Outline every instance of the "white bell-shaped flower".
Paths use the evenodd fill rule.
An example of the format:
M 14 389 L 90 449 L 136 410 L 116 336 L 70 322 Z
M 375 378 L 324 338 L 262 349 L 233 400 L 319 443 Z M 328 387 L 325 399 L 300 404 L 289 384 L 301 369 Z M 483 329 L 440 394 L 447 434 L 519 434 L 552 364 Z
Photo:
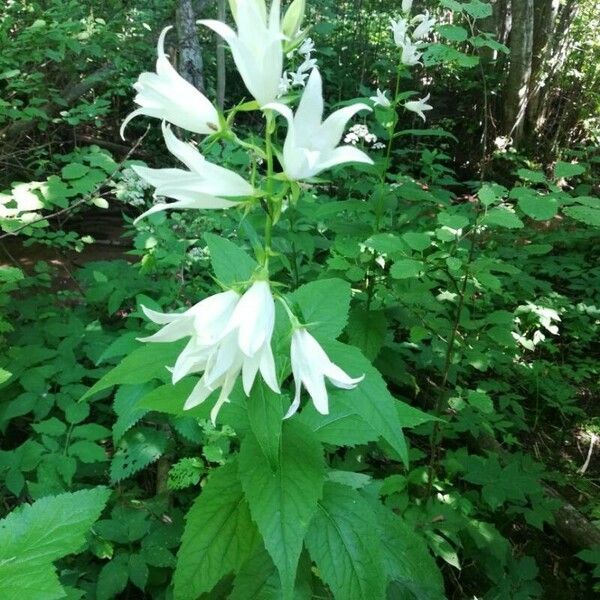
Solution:
M 419 50 L 418 46 L 414 44 L 407 38 L 402 46 L 401 61 L 404 65 L 410 67 L 419 64 L 422 54 Z
M 144 115 L 167 121 L 179 127 L 196 133 L 208 135 L 219 130 L 219 116 L 215 107 L 201 92 L 179 75 L 170 63 L 164 51 L 164 42 L 166 34 L 173 26 L 169 26 L 162 30 L 159 38 L 157 50 L 156 73 L 145 72 L 140 75 L 134 86 L 137 92 L 135 101 L 140 107 L 129 114 L 122 124 L 120 132 L 123 138 L 125 128 L 130 121 L 137 116 Z
M 391 102 L 386 95 L 387 91 L 382 91 L 378 88 L 375 96 L 369 98 L 376 106 L 380 106 L 384 108 L 388 108 L 391 107 Z
M 343 389 L 353 389 L 364 379 L 364 375 L 357 378 L 352 378 L 339 367 L 332 362 L 318 342 L 305 328 L 299 327 L 292 333 L 291 348 L 291 364 L 295 385 L 295 398 L 284 418 L 289 418 L 299 409 L 302 386 L 304 386 L 310 396 L 317 411 L 322 414 L 328 414 L 329 410 L 328 401 L 328 395 L 325 382 L 326 377 L 335 387 Z
M 430 94 L 423 98 L 416 101 L 409 101 L 404 104 L 404 108 L 417 114 L 426 122 L 426 117 L 423 111 L 429 111 L 433 109 L 433 107 L 427 103 L 430 98 Z
M 248 396 L 259 371 L 266 383 L 275 393 L 279 392 L 271 341 L 275 320 L 275 307 L 269 284 L 265 281 L 255 281 L 242 296 L 231 290 L 207 298 L 183 313 L 164 314 L 144 308 L 145 314 L 155 323 L 165 325 L 155 334 L 140 341 L 151 342 L 171 342 L 189 336 L 189 342 L 180 354 L 171 370 L 173 384 L 190 374 L 204 373 L 184 404 L 184 409 L 190 409 L 202 403 L 216 390 L 222 390 L 210 414 L 214 423 L 221 407 L 227 400 L 241 372 L 244 391 Z
M 254 192 L 253 187 L 237 173 L 208 161 L 190 144 L 179 140 L 172 132 L 170 126 L 163 122 L 162 127 L 164 139 L 169 151 L 185 165 L 189 170 L 175 168 L 155 169 L 139 166 L 132 166 L 133 170 L 145 181 L 155 187 L 155 195 L 175 199 L 173 203 L 160 203 L 155 205 L 136 219 L 136 222 L 149 215 L 167 209 L 226 209 L 239 204 L 240 200 L 231 200 L 226 198 L 240 198 L 251 196 Z
M 409 24 L 408 20 L 403 18 L 399 18 L 398 20 L 390 19 L 390 27 L 392 31 L 394 39 L 395 44 L 400 47 L 403 47 L 407 38 Z
M 426 10 L 424 14 L 419 14 L 413 18 L 412 23 L 418 23 L 412 34 L 412 38 L 415 40 L 421 40 L 429 36 L 433 28 L 436 23 L 435 17 L 430 17 L 430 13 Z
M 363 152 L 351 146 L 338 146 L 344 133 L 348 120 L 361 110 L 372 110 L 368 105 L 360 103 L 337 110 L 322 123 L 324 104 L 322 92 L 322 80 L 318 70 L 314 69 L 311 73 L 298 107 L 294 115 L 289 107 L 279 103 L 274 103 L 264 106 L 278 112 L 288 120 L 288 130 L 283 149 L 283 165 L 286 176 L 292 180 L 299 180 L 313 177 L 325 170 L 339 164 L 353 162 L 373 164 L 372 160 Z
M 237 33 L 226 24 L 216 20 L 199 20 L 200 23 L 210 28 L 223 38 L 229 45 L 237 68 L 248 90 L 257 101 L 261 107 L 277 98 L 283 67 L 283 48 L 282 43 L 285 36 L 281 33 L 280 0 L 273 0 L 268 16 L 263 0 L 236 0 L 234 17 L 237 27 Z
M 402 0 L 401 9 L 404 14 L 407 14 L 411 12 L 413 3 L 413 0 Z

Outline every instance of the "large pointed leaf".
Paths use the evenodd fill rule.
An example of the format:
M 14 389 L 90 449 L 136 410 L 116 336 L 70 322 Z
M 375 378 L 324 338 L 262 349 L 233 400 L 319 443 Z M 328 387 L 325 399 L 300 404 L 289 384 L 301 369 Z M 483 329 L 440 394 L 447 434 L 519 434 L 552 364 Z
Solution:
M 120 384 L 142 384 L 155 379 L 166 381 L 172 377 L 167 368 L 173 365 L 183 346 L 183 341 L 165 344 L 155 344 L 149 343 L 142 347 L 135 350 L 121 361 L 118 365 L 108 372 L 83 395 L 80 401 L 87 399 L 96 393 Z
M 328 340 L 337 338 L 346 326 L 351 296 L 350 284 L 340 279 L 326 279 L 316 281 L 303 285 L 291 295 L 291 300 L 299 306 L 304 324 L 309 325 L 310 332 L 322 342 Z
M 238 467 L 234 461 L 221 467 L 212 474 L 199 497 L 188 513 L 174 578 L 176 600 L 194 600 L 203 593 L 209 592 L 225 575 L 238 570 L 250 555 L 258 540 L 256 528 L 252 521 L 237 473 Z
M 396 515 L 377 501 L 373 509 L 378 521 L 383 549 L 383 555 L 386 572 L 392 583 L 393 597 L 409 600 L 444 600 L 445 596 L 442 575 L 428 549 L 424 539 L 417 534 L 412 527 L 403 521 L 400 516 Z
M 85 535 L 99 516 L 111 493 L 108 489 L 100 487 L 41 499 L 31 505 L 25 505 L 9 514 L 6 518 L 0 521 L 0 599 L 5 600 L 53 600 L 66 597 L 58 580 L 52 563 L 62 557 L 81 550 L 85 540 Z
M 227 239 L 210 233 L 205 233 L 204 236 L 207 242 L 210 254 L 210 258 L 213 269 L 218 280 L 222 283 L 226 285 L 243 282 L 249 280 L 257 265 L 256 261 L 234 243 Z
M 262 380 L 256 382 L 247 401 L 248 420 L 252 431 L 263 452 L 273 467 L 275 467 L 279 458 L 280 444 L 284 412 L 281 394 L 275 394 Z
M 304 537 L 321 495 L 325 474 L 322 448 L 313 433 L 305 426 L 296 420 L 284 422 L 282 431 L 281 448 L 277 464 L 273 467 L 255 436 L 250 432 L 246 434 L 241 447 L 239 459 L 240 476 L 253 519 L 257 524 L 267 550 L 280 573 L 284 598 L 291 598 Z
M 342 399 L 346 409 L 352 407 L 356 415 L 360 416 L 365 423 L 387 441 L 401 457 L 404 463 L 408 465 L 408 453 L 405 439 L 402 430 L 403 425 L 397 407 L 398 402 L 393 398 L 380 374 L 362 354 L 356 348 L 336 342 L 331 342 L 324 346 L 331 360 L 337 364 L 353 377 L 364 375 L 364 379 L 354 390 L 332 391 L 330 395 L 330 404 L 333 412 L 338 398 Z
M 324 494 L 306 537 L 306 543 L 311 557 L 316 564 L 321 577 L 329 586 L 336 600 L 372 600 L 385 598 L 386 581 L 381 544 L 379 540 L 376 521 L 370 506 L 357 491 L 346 486 L 335 483 L 327 483 L 324 488 Z

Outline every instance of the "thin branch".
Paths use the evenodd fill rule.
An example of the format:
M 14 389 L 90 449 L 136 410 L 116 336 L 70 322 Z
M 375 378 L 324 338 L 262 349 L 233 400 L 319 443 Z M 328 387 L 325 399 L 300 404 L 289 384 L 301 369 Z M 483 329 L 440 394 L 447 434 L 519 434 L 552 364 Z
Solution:
M 70 206 L 55 212 L 47 215 L 43 215 L 38 218 L 26 223 L 12 231 L 0 235 L 0 240 L 10 237 L 16 236 L 19 232 L 36 223 L 54 218 L 70 212 L 82 205 L 87 203 L 96 196 L 102 188 L 114 180 L 115 175 L 119 172 L 124 164 L 136 150 L 146 136 L 150 129 L 150 125 L 148 125 L 145 131 L 131 148 L 127 154 L 108 177 L 91 192 L 85 195 L 79 200 Z

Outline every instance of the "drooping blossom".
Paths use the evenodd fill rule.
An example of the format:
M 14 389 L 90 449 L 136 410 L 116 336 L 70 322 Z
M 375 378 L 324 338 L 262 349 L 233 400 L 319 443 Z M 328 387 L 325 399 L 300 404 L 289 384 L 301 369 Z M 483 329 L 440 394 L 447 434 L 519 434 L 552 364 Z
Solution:
M 424 14 L 417 15 L 413 18 L 412 23 L 418 23 L 412 34 L 412 38 L 415 40 L 420 40 L 424 39 L 429 36 L 436 22 L 435 17 L 430 17 L 430 13 L 426 10 Z
M 422 56 L 422 52 L 419 52 L 418 46 L 412 43 L 407 39 L 402 47 L 401 62 L 406 66 L 415 66 L 416 64 L 420 64 L 420 60 Z
M 402 0 L 402 2 L 401 9 L 404 14 L 408 14 L 412 10 L 413 0 Z
M 184 409 L 188 410 L 202 403 L 216 390 L 221 390 L 218 398 L 210 413 L 213 424 L 221 407 L 228 399 L 237 379 L 241 373 L 244 391 L 248 396 L 259 371 L 266 384 L 276 393 L 280 393 L 271 346 L 275 317 L 274 303 L 268 282 L 260 280 L 254 282 L 242 296 L 232 290 L 209 297 L 183 313 L 177 314 L 165 314 L 143 309 L 149 320 L 165 326 L 155 334 L 140 341 L 155 342 L 170 342 L 190 336 L 188 344 L 180 354 L 171 370 L 173 384 L 190 374 L 204 373 L 185 402 Z
M 387 91 L 382 91 L 378 88 L 375 96 L 369 98 L 376 106 L 380 106 L 384 108 L 388 108 L 392 105 L 390 101 L 386 95 Z
M 237 27 L 237 32 L 224 23 L 216 20 L 199 20 L 200 23 L 212 29 L 226 41 L 230 47 L 235 63 L 246 87 L 261 107 L 275 100 L 279 92 L 283 68 L 283 48 L 282 43 L 284 36 L 281 31 L 280 14 L 280 0 L 273 0 L 268 16 L 264 0 L 236 0 L 234 16 Z
M 132 167 L 143 180 L 155 187 L 155 195 L 173 198 L 177 202 L 157 204 L 141 215 L 136 221 L 156 212 L 169 209 L 226 209 L 239 204 L 240 200 L 233 200 L 229 198 L 240 198 L 252 195 L 254 191 L 251 185 L 236 173 L 206 160 L 193 146 L 178 139 L 171 130 L 170 126 L 163 122 L 162 127 L 164 139 L 170 152 L 190 170 L 175 168 L 155 169 L 139 166 Z
M 279 103 L 272 103 L 265 106 L 278 112 L 288 120 L 288 129 L 283 150 L 283 165 L 286 176 L 292 180 L 308 179 L 333 166 L 350 162 L 373 164 L 372 160 L 363 152 L 351 146 L 338 146 L 349 119 L 361 110 L 372 111 L 366 104 L 355 104 L 336 111 L 322 123 L 324 104 L 322 93 L 322 80 L 318 70 L 314 69 L 310 76 L 295 114 L 286 106 Z
M 397 19 L 399 20 L 390 19 L 390 27 L 393 33 L 394 41 L 397 46 L 401 47 L 404 45 L 408 35 L 408 31 L 409 23 L 407 19 L 401 18 Z
M 433 107 L 427 103 L 430 98 L 430 94 L 423 98 L 416 101 L 409 101 L 404 104 L 404 108 L 417 114 L 426 122 L 426 117 L 423 111 L 429 111 L 433 109 Z
M 140 107 L 129 114 L 122 124 L 120 131 L 122 138 L 127 125 L 135 116 L 144 115 L 167 121 L 177 126 L 192 132 L 206 135 L 217 132 L 219 128 L 219 118 L 217 110 L 205 96 L 191 84 L 181 77 L 173 67 L 164 52 L 164 43 L 166 34 L 173 27 L 169 26 L 163 29 L 159 37 L 157 48 L 158 56 L 156 63 L 156 73 L 145 72 L 140 75 L 134 86 L 137 92 L 135 101 Z
M 332 362 L 315 338 L 304 327 L 297 327 L 292 335 L 291 346 L 291 364 L 295 385 L 295 394 L 294 399 L 285 417 L 290 418 L 298 409 L 300 404 L 302 385 L 307 390 L 317 411 L 322 414 L 329 414 L 328 397 L 325 381 L 326 377 L 335 387 L 346 389 L 353 389 L 364 379 L 364 375 L 357 378 L 352 378 L 339 367 Z

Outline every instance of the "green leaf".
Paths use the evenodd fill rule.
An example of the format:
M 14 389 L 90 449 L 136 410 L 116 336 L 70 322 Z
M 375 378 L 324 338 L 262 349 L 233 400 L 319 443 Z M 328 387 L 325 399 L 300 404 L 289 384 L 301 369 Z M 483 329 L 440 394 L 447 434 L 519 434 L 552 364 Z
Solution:
M 514 213 L 507 209 L 502 207 L 496 207 L 489 210 L 482 220 L 482 224 L 486 225 L 497 226 L 510 229 L 519 229 L 524 227 L 524 225 L 520 218 Z
M 325 483 L 323 495 L 306 537 L 306 544 L 311 557 L 316 564 L 321 578 L 328 584 L 336 600 L 367 600 L 382 599 L 386 597 L 386 580 L 381 546 L 377 530 L 377 523 L 370 506 L 356 490 L 336 483 Z
M 151 388 L 151 384 L 142 384 L 138 385 L 124 385 L 119 387 L 115 395 L 113 406 L 114 410 L 117 415 L 117 419 L 113 426 L 112 436 L 114 445 L 117 445 L 122 436 L 144 417 L 148 411 L 138 406 L 139 400 L 147 394 Z
M 77 179 L 82 177 L 87 174 L 90 169 L 86 166 L 80 163 L 74 162 L 69 164 L 62 168 L 61 174 L 64 179 Z
M 395 261 L 390 270 L 391 276 L 396 279 L 406 279 L 419 277 L 424 268 L 423 262 L 411 259 L 401 259 L 396 261 Z
M 107 373 L 97 382 L 81 397 L 80 402 L 98 393 L 115 385 L 126 384 L 141 384 L 156 379 L 166 381 L 170 379 L 170 374 L 167 367 L 173 365 L 183 346 L 181 342 L 157 344 L 150 343 L 135 350 L 121 361 L 117 366 Z
M 528 169 L 521 168 L 517 170 L 517 174 L 521 179 L 535 183 L 547 183 L 546 177 L 543 172 L 539 171 L 535 171 Z
M 220 282 L 226 285 L 248 281 L 251 277 L 258 265 L 256 261 L 234 243 L 222 237 L 209 233 L 203 234 L 207 242 L 210 254 L 211 263 L 216 277 Z
M 571 163 L 560 161 L 558 161 L 555 166 L 554 171 L 554 175 L 556 179 L 560 179 L 564 178 L 566 179 L 577 176 L 582 174 L 586 172 L 586 167 L 582 165 L 575 163 Z
M 224 576 L 233 571 L 238 571 L 257 545 L 258 534 L 252 519 L 237 475 L 238 467 L 234 461 L 215 470 L 208 480 L 201 494 L 188 513 L 174 577 L 175 597 L 179 600 L 196 600 L 202 593 L 209 592 Z
M 251 429 L 264 455 L 273 468 L 277 465 L 279 458 L 283 418 L 284 414 L 283 401 L 283 396 L 272 391 L 263 381 L 259 380 L 254 384 L 247 402 L 248 417 Z
M 323 453 L 320 443 L 308 428 L 297 420 L 285 421 L 282 429 L 281 450 L 277 464 L 273 468 L 253 433 L 248 433 L 242 443 L 239 458 L 239 473 L 253 519 L 257 524 L 266 548 L 279 572 L 285 599 L 292 596 L 297 567 L 305 535 L 321 494 L 325 475 Z
M 436 29 L 439 34 L 446 39 L 450 41 L 463 42 L 470 36 L 465 28 L 459 26 L 446 24 L 440 26 Z
M 547 220 L 555 217 L 558 211 L 558 203 L 556 199 L 549 196 L 543 196 L 535 194 L 522 195 L 518 202 L 519 208 L 528 216 L 536 220 Z
M 349 340 L 353 345 L 359 348 L 368 359 L 373 360 L 377 357 L 383 345 L 387 331 L 387 327 L 388 321 L 383 311 L 372 311 L 366 310 L 360 307 L 356 307 L 351 311 L 348 325 L 346 329 Z
M 402 235 L 402 239 L 406 242 L 411 249 L 420 252 L 422 252 L 431 246 L 431 238 L 427 234 L 419 232 L 408 232 Z
M 384 438 L 400 456 L 405 464 L 408 464 L 408 453 L 404 436 L 401 430 L 403 426 L 397 408 L 398 402 L 393 398 L 380 374 L 362 354 L 356 348 L 336 342 L 331 342 L 324 347 L 330 359 L 353 377 L 364 375 L 364 379 L 354 390 L 331 390 L 329 394 L 330 413 L 334 414 L 337 410 L 336 405 L 338 401 L 345 410 L 349 409 L 361 418 L 368 426 L 370 431 L 375 431 L 379 436 Z M 312 407 L 307 407 L 309 414 Z
M 98 577 L 96 592 L 96 596 L 97 600 L 110 600 L 125 589 L 129 577 L 128 558 L 128 554 L 119 554 L 106 563 L 103 567 Z
M 10 513 L 7 517 L 0 521 L 0 599 L 5 600 L 53 600 L 65 597 L 60 585 L 52 563 L 66 555 L 78 552 L 84 544 L 85 536 L 102 511 L 111 492 L 102 487 L 43 498 L 30 505 L 24 505 Z
M 594 227 L 600 227 L 600 209 L 596 209 L 588 206 L 571 206 L 563 209 L 563 212 L 573 219 Z
M 311 325 L 310 330 L 320 341 L 337 338 L 343 330 L 347 322 L 351 295 L 350 284 L 340 279 L 325 279 L 315 281 L 302 286 L 291 295 L 291 300 L 299 306 L 304 324 Z
M 167 443 L 166 437 L 164 432 L 159 431 L 147 428 L 137 428 L 126 433 L 113 457 L 110 468 L 111 481 L 115 483 L 136 473 L 158 459 L 164 453 Z

